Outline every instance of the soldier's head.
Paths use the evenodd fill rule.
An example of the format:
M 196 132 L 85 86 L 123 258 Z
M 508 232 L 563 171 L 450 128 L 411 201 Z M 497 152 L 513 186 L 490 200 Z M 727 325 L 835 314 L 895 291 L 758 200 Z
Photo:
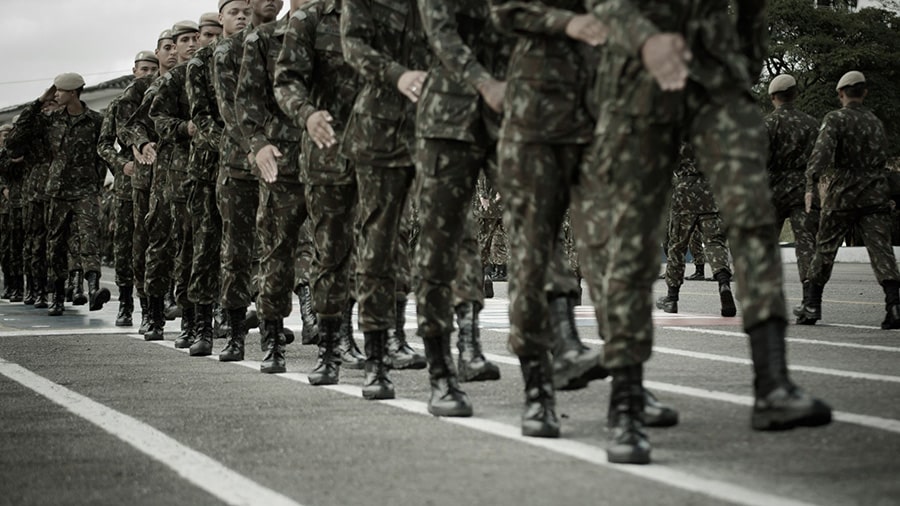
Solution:
M 159 70 L 159 61 L 156 55 L 153 51 L 140 51 L 135 57 L 133 71 L 133 75 L 137 78 L 154 74 Z
M 177 23 L 172 27 L 171 32 L 172 38 L 175 43 L 175 50 L 179 62 L 186 62 L 192 57 L 197 48 L 199 31 L 198 25 L 192 21 L 186 20 Z
M 171 30 L 166 29 L 159 35 L 157 47 L 155 53 L 158 59 L 161 73 L 165 73 L 177 64 L 177 54 L 175 50 L 175 42 L 172 36 Z
M 780 74 L 771 81 L 767 91 L 773 104 L 778 107 L 784 104 L 793 102 L 798 97 L 797 83 L 793 76 L 786 74 Z
M 254 22 L 258 22 L 258 24 L 268 23 L 276 19 L 283 6 L 283 0 L 250 0 L 250 5 L 253 12 Z
M 205 47 L 217 40 L 224 30 L 219 20 L 219 14 L 214 12 L 210 12 L 202 15 L 198 24 L 199 30 L 198 44 L 200 48 Z
M 226 38 L 244 29 L 248 24 L 252 14 L 252 10 L 249 4 L 246 0 L 219 0 L 219 21 L 223 27 L 223 33 Z
M 851 71 L 844 74 L 839 81 L 836 87 L 839 99 L 844 106 L 850 103 L 863 101 L 867 94 L 866 79 L 862 72 L 856 71 Z
M 76 73 L 65 73 L 57 76 L 54 80 L 54 87 L 56 88 L 55 99 L 61 108 L 80 102 L 80 97 L 83 91 L 85 84 L 83 77 Z
M 7 137 L 13 128 L 12 124 L 5 124 L 0 126 L 0 146 L 4 146 Z

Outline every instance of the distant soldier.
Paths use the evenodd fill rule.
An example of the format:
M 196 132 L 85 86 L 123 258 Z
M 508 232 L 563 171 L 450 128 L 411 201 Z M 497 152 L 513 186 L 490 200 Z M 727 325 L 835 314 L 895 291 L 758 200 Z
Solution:
M 24 173 L 25 167 L 23 156 L 18 153 L 13 153 L 5 147 L 7 136 L 13 128 L 11 124 L 0 126 L 0 147 L 2 155 L 2 163 L 0 163 L 0 177 L 3 183 L 2 192 L 4 211 L 2 215 L 2 248 L 4 272 L 4 281 L 7 287 L 7 291 L 3 297 L 11 302 L 20 302 L 24 301 L 25 279 L 24 274 L 23 243 L 20 239 L 24 236 L 24 220 L 23 216 L 24 198 Z
M 900 277 L 890 240 L 890 204 L 888 192 L 886 161 L 887 140 L 883 124 L 873 112 L 862 105 L 868 91 L 864 75 L 858 71 L 850 71 L 842 76 L 836 88 L 842 108 L 830 112 L 824 117 L 806 172 L 805 208 L 810 212 L 818 184 L 826 182 L 822 197 L 822 210 L 820 226 L 816 239 L 816 251 L 811 264 L 809 293 L 798 316 L 797 324 L 812 325 L 822 317 L 821 307 L 823 290 L 831 275 L 835 256 L 850 226 L 857 226 L 862 233 L 874 273 L 885 294 L 886 315 L 881 325 L 882 329 L 900 329 Z

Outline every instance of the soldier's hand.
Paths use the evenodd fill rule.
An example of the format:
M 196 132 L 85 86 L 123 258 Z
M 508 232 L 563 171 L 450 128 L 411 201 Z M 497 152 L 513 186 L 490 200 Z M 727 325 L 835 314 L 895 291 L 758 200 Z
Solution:
M 135 155 L 135 159 L 142 164 L 149 165 L 155 162 L 157 156 L 154 143 L 147 143 L 139 150 L 135 147 L 133 147 L 133 154 Z
M 189 121 L 187 125 L 187 132 L 190 137 L 196 136 L 195 135 L 197 131 L 197 128 L 193 121 Z
M 418 71 L 407 71 L 402 74 L 397 83 L 397 89 L 413 103 L 417 103 L 428 72 Z
M 488 209 L 490 205 L 490 201 L 487 199 L 483 197 L 481 197 L 480 200 L 481 205 L 484 210 L 486 210 Z
M 489 79 L 478 86 L 478 90 L 488 106 L 493 110 L 498 113 L 502 111 L 503 104 L 506 88 L 506 82 L 493 79 Z
M 808 213 L 811 211 L 812 207 L 813 197 L 813 193 L 811 192 L 806 192 L 804 196 L 805 211 Z
M 57 90 L 56 85 L 51 85 L 51 87 L 46 90 L 42 95 L 39 100 L 43 103 L 47 103 L 55 100 L 55 94 Z
M 133 161 L 129 161 L 124 165 L 123 169 L 123 173 L 131 178 L 134 174 L 134 165 L 135 165 Z
M 278 159 L 284 155 L 273 145 L 269 144 L 260 149 L 255 156 L 256 164 L 264 181 L 268 183 L 273 183 L 277 180 L 278 170 Z
M 9 188 L 4 188 L 2 192 L 4 198 L 8 200 L 9 198 Z
M 315 112 L 309 116 L 306 123 L 307 131 L 313 141 L 319 149 L 329 148 L 335 145 L 337 141 L 332 125 L 333 117 L 325 110 Z
M 651 75 L 657 82 L 662 90 L 667 91 L 681 90 L 685 87 L 688 75 L 688 68 L 687 63 L 691 60 L 692 56 L 682 35 L 675 33 L 659 33 L 648 38 L 644 43 L 641 49 L 641 55 L 644 66 Z
M 608 36 L 608 28 L 597 17 L 590 13 L 575 15 L 567 24 L 565 29 L 566 35 L 573 39 L 581 41 L 592 46 L 596 46 L 605 43 Z

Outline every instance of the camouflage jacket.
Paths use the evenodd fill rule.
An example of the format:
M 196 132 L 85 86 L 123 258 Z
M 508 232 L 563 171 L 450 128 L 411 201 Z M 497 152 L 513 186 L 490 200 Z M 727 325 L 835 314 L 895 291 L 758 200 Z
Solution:
M 418 0 L 424 28 L 435 57 L 417 109 L 416 130 L 417 137 L 450 139 L 473 143 L 497 140 L 501 117 L 485 104 L 477 90 L 478 85 L 491 79 L 505 80 L 507 62 L 516 39 L 499 34 L 490 22 L 490 8 L 484 0 L 461 0 L 450 2 L 439 0 Z
M 676 214 L 706 214 L 719 213 L 708 180 L 696 167 L 696 161 L 692 147 L 686 143 L 682 143 L 679 155 L 679 165 L 674 171 L 671 213 Z
M 886 159 L 886 136 L 883 124 L 870 110 L 857 103 L 850 103 L 844 108 L 829 112 L 824 118 L 806 170 L 806 192 L 813 192 L 821 178 L 825 179 L 827 185 L 821 207 L 825 210 L 857 209 L 885 205 L 888 198 Z
M 323 185 L 342 185 L 355 183 L 355 174 L 349 161 L 339 154 L 339 145 L 319 150 L 306 133 L 306 122 L 313 113 L 320 110 L 327 110 L 333 118 L 331 125 L 337 138 L 341 138 L 350 115 L 356 95 L 360 86 L 360 79 L 356 71 L 345 62 L 342 52 L 340 34 L 341 0 L 325 0 L 308 3 L 293 13 L 285 34 L 285 39 L 276 66 L 274 91 L 276 99 L 284 112 L 304 134 L 302 150 L 301 178 L 305 183 Z
M 224 124 L 218 108 L 212 78 L 212 60 L 214 44 L 197 50 L 187 65 L 186 78 L 186 91 L 190 108 L 190 116 L 198 130 L 193 138 L 188 171 L 190 178 L 196 181 L 215 182 L 218 169 L 218 150 L 222 139 Z
M 589 0 L 592 10 L 610 29 L 607 47 L 600 61 L 597 76 L 597 93 L 603 100 L 606 109 L 633 116 L 652 117 L 657 123 L 678 121 L 683 117 L 684 93 L 663 92 L 643 67 L 640 57 L 640 47 L 649 36 L 662 32 L 676 32 L 684 35 L 693 57 L 689 64 L 689 79 L 693 85 L 702 87 L 712 96 L 749 93 L 750 84 L 758 78 L 766 52 L 768 32 L 764 11 L 766 0 L 737 0 L 737 17 L 729 11 L 730 2 L 714 0 Z
M 145 76 L 134 81 L 127 87 L 120 100 L 118 122 L 118 135 L 127 147 L 134 147 L 139 149 L 148 142 L 158 142 L 158 136 L 149 115 L 149 109 L 162 81 L 161 76 Z M 134 176 L 132 176 L 132 189 L 150 190 L 154 184 L 156 179 L 162 180 L 164 177 L 154 178 L 155 169 L 153 165 L 136 164 Z
M 7 139 L 6 146 L 13 158 L 24 156 L 26 165 L 22 192 L 24 198 L 28 201 L 45 201 L 49 199 L 46 193 L 47 178 L 50 170 L 51 154 L 49 147 L 38 139 L 28 137 L 21 134 L 28 133 L 14 128 Z
M 106 164 L 97 152 L 97 143 L 103 119 L 100 113 L 88 108 L 82 101 L 84 112 L 78 116 L 70 116 L 65 109 L 46 116 L 41 111 L 41 100 L 35 100 L 21 114 L 15 128 L 22 128 L 23 134 L 47 144 L 51 151 L 52 160 L 47 180 L 46 191 L 50 197 L 67 200 L 79 200 L 84 198 L 97 196 L 107 170 Z
M 288 149 L 296 154 L 303 131 L 281 110 L 276 101 L 273 89 L 276 61 L 283 45 L 288 24 L 289 17 L 284 17 L 276 22 L 264 24 L 246 36 L 235 102 L 235 113 L 243 135 L 248 139 L 251 153 L 255 154 L 268 144 L 275 145 L 286 157 Z M 286 181 L 299 182 L 299 158 L 284 159 L 278 164 L 279 174 Z
M 8 202 L 10 208 L 22 208 L 26 200 L 24 195 L 25 185 L 25 172 L 26 166 L 24 161 L 18 162 L 13 162 L 12 158 L 18 158 L 5 147 L 0 148 L 0 187 L 7 189 L 9 193 Z
M 160 139 L 160 145 L 170 145 L 172 151 L 167 164 L 163 166 L 166 170 L 181 172 L 187 172 L 191 141 L 191 137 L 188 132 L 188 126 L 191 116 L 186 90 L 186 78 L 187 62 L 175 66 L 163 77 L 156 96 L 151 105 L 149 113 Z
M 410 70 L 428 70 L 430 62 L 430 54 L 415 0 L 344 0 L 341 22 L 341 38 L 343 53 L 347 63 L 359 72 L 364 83 L 356 99 L 341 145 L 341 152 L 353 161 L 375 166 L 398 167 L 413 165 L 412 154 L 415 135 L 415 105 L 399 92 L 396 86 L 402 74 Z
M 251 168 L 247 156 L 250 151 L 249 143 L 241 131 L 235 108 L 237 86 L 243 52 L 244 39 L 254 28 L 251 23 L 243 30 L 231 36 L 218 41 L 213 51 L 213 84 L 218 107 L 224 124 L 224 132 L 220 139 L 219 152 L 222 168 L 229 177 L 240 179 L 256 179 L 255 168 Z
M 509 62 L 503 123 L 500 136 L 515 142 L 535 142 L 557 144 L 584 144 L 592 141 L 594 122 L 588 107 L 589 89 L 593 79 L 595 52 L 587 45 L 570 39 L 565 33 L 566 24 L 577 14 L 585 12 L 583 0 L 550 0 L 534 1 L 512 0 L 491 0 L 491 16 L 495 25 L 505 33 L 519 37 Z
M 769 146 L 767 167 L 769 182 L 773 195 L 773 201 L 778 209 L 786 209 L 804 206 L 805 178 L 806 166 L 816 139 L 818 123 L 813 117 L 795 108 L 791 102 L 783 105 L 765 117 L 765 124 L 768 132 Z
M 107 163 L 114 177 L 113 192 L 116 198 L 122 200 L 132 200 L 131 177 L 124 174 L 124 168 L 126 164 L 133 161 L 133 155 L 130 149 L 120 149 L 121 143 L 117 146 L 118 139 L 117 134 L 117 111 L 121 97 L 121 95 L 112 100 L 106 109 L 97 146 L 98 153 Z

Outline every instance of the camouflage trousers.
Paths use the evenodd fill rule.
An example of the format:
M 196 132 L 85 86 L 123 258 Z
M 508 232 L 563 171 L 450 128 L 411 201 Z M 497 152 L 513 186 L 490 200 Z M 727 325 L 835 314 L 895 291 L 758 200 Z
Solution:
M 193 253 L 191 275 L 188 287 L 188 298 L 192 303 L 200 305 L 212 305 L 218 300 L 220 289 L 221 261 L 220 254 L 222 238 L 222 222 L 216 202 L 216 187 L 212 183 L 195 181 L 188 204 L 190 209 L 193 235 Z
M 276 182 L 271 184 L 260 181 L 259 186 L 259 203 L 256 225 L 261 251 L 258 281 L 259 294 L 256 303 L 258 313 L 262 319 L 271 320 L 288 317 L 292 310 L 292 296 L 296 281 L 295 270 L 301 256 L 300 251 L 301 236 L 306 235 L 305 223 L 308 217 L 304 185 L 294 182 Z M 308 237 L 303 237 L 302 242 L 309 243 Z
M 79 226 L 78 222 L 73 221 L 70 225 L 70 229 L 68 234 L 66 251 L 67 257 L 66 261 L 69 272 L 80 270 L 84 271 L 81 259 L 80 251 L 81 251 Z M 96 237 L 97 243 L 97 253 L 99 258 L 100 254 L 99 233 Z M 97 206 L 98 212 L 96 216 L 98 227 L 100 222 L 99 213 L 99 201 Z M 49 220 L 55 219 L 50 217 Z M 48 228 L 50 226 L 48 220 Z
M 403 273 L 397 264 L 398 256 L 407 245 L 401 245 L 400 234 L 401 222 L 415 173 L 413 167 L 377 167 L 366 165 L 358 165 L 356 172 L 359 200 L 358 214 L 359 222 L 357 268 L 357 288 L 360 330 L 365 332 L 392 329 L 395 325 L 396 300 L 399 286 L 398 279 Z
M 418 273 L 413 268 L 413 256 L 417 246 L 420 232 L 418 208 L 416 204 L 416 199 L 411 196 L 418 194 L 418 178 L 414 178 L 407 200 L 406 208 L 402 214 L 400 225 L 398 229 L 398 237 L 395 261 L 397 271 L 396 280 L 396 300 L 406 299 L 408 294 L 412 292 L 415 281 L 418 277 Z
M 816 250 L 816 235 L 819 229 L 820 211 L 814 208 L 807 214 L 802 206 L 781 209 L 776 206 L 776 232 L 780 234 L 786 220 L 790 220 L 791 226 L 794 236 L 798 270 L 801 283 L 809 279 L 811 262 Z
M 605 337 L 604 362 L 608 368 L 619 368 L 646 361 L 651 354 L 653 336 L 651 287 L 657 276 L 660 227 L 670 191 L 671 168 L 677 164 L 680 143 L 684 138 L 695 147 L 698 167 L 707 177 L 725 223 L 733 255 L 737 289 L 742 308 L 745 330 L 771 319 L 786 320 L 780 254 L 774 227 L 775 219 L 765 169 L 766 137 L 760 113 L 749 97 L 738 93 L 710 100 L 704 91 L 690 88 L 683 93 L 686 119 L 663 122 L 655 118 L 631 116 L 604 110 L 598 123 L 590 162 L 584 165 L 576 192 L 573 219 L 586 223 L 584 232 L 577 237 L 590 237 L 591 231 L 608 240 L 606 245 L 593 238 L 587 251 L 582 251 L 583 270 L 593 293 L 601 292 L 606 306 L 597 313 Z M 598 248 L 605 249 L 598 258 L 608 258 L 607 270 L 586 263 Z
M 247 179 L 239 179 L 220 174 L 216 189 L 217 203 L 223 224 L 221 253 L 222 275 L 220 305 L 224 310 L 248 308 L 256 288 L 253 282 L 253 262 L 256 237 L 256 216 L 259 205 L 259 184 L 257 180 Z M 293 280 L 293 272 L 289 277 Z
M 8 270 L 8 274 L 16 276 L 24 274 L 23 242 L 21 240 L 24 234 L 24 220 L 22 207 L 10 207 L 8 213 L 2 215 L 3 222 L 2 227 L 3 235 L 2 239 L 3 263 Z
M 147 297 L 147 293 L 144 289 L 145 283 L 146 261 L 146 253 L 149 242 L 147 223 L 146 219 L 150 209 L 150 190 L 133 188 L 132 193 L 134 231 L 132 245 L 132 256 L 134 279 L 134 285 L 138 296 L 142 298 Z
M 173 234 L 177 242 L 172 246 L 176 249 L 173 275 L 175 299 L 179 307 L 183 308 L 193 304 L 190 300 L 188 291 L 192 274 L 193 260 L 193 220 L 188 218 L 191 209 L 187 200 L 178 200 L 171 202 Z M 188 189 L 188 199 L 192 189 Z M 193 181 L 188 186 L 193 186 Z
M 134 206 L 131 200 L 115 199 L 114 218 L 114 239 L 115 281 L 117 286 L 122 287 L 134 284 L 133 251 L 134 223 Z
M 145 219 L 145 224 L 147 236 L 147 247 L 145 253 L 145 277 L 144 288 L 148 297 L 165 297 L 173 280 L 173 273 L 177 251 L 177 246 L 180 242 L 180 238 L 175 235 L 181 231 L 180 227 L 173 227 L 172 206 L 159 191 L 153 191 L 150 196 L 149 209 Z
M 99 230 L 99 203 L 96 196 L 74 200 L 66 200 L 51 198 L 48 208 L 48 245 L 52 275 L 54 280 L 66 280 L 70 264 L 82 266 L 85 272 L 95 271 L 99 273 L 101 266 L 98 239 L 96 231 Z M 78 235 L 78 250 L 69 251 L 70 236 Z M 71 260 L 67 263 L 67 253 Z
M 489 264 L 506 265 L 509 256 L 507 232 L 503 226 L 503 221 L 501 217 L 494 218 L 484 217 L 479 219 L 478 240 L 480 247 L 480 255 L 483 267 Z
M 731 274 L 728 261 L 728 250 L 726 244 L 726 239 L 721 218 L 718 213 L 705 213 L 703 214 L 674 214 L 670 216 L 669 227 L 669 248 L 667 252 L 666 283 L 668 287 L 681 287 L 684 281 L 685 257 L 689 245 L 695 237 L 702 238 L 707 259 L 711 265 L 713 275 L 723 270 Z
M 314 248 L 313 264 L 310 284 L 315 312 L 321 317 L 339 317 L 348 303 L 348 299 L 354 297 L 352 273 L 355 241 L 357 196 L 357 184 L 341 185 L 328 185 L 308 184 L 306 188 L 306 198 Z
M 705 250 L 702 239 L 702 233 L 698 227 L 694 229 L 690 236 L 688 249 L 692 256 L 692 261 L 694 265 L 705 265 L 707 262 Z
M 811 263 L 809 279 L 817 285 L 824 286 L 830 278 L 836 254 L 851 226 L 857 226 L 861 231 L 875 277 L 880 285 L 887 280 L 900 282 L 900 277 L 890 240 L 890 209 L 886 206 L 881 208 L 845 210 L 822 210 L 820 224 L 816 240 L 816 251 Z
M 42 200 L 32 200 L 27 204 L 26 211 L 26 234 L 27 240 L 30 245 L 30 257 L 31 263 L 25 267 L 29 269 L 29 274 L 36 279 L 45 279 L 48 274 L 47 251 L 47 231 L 45 219 L 46 207 L 46 201 Z

